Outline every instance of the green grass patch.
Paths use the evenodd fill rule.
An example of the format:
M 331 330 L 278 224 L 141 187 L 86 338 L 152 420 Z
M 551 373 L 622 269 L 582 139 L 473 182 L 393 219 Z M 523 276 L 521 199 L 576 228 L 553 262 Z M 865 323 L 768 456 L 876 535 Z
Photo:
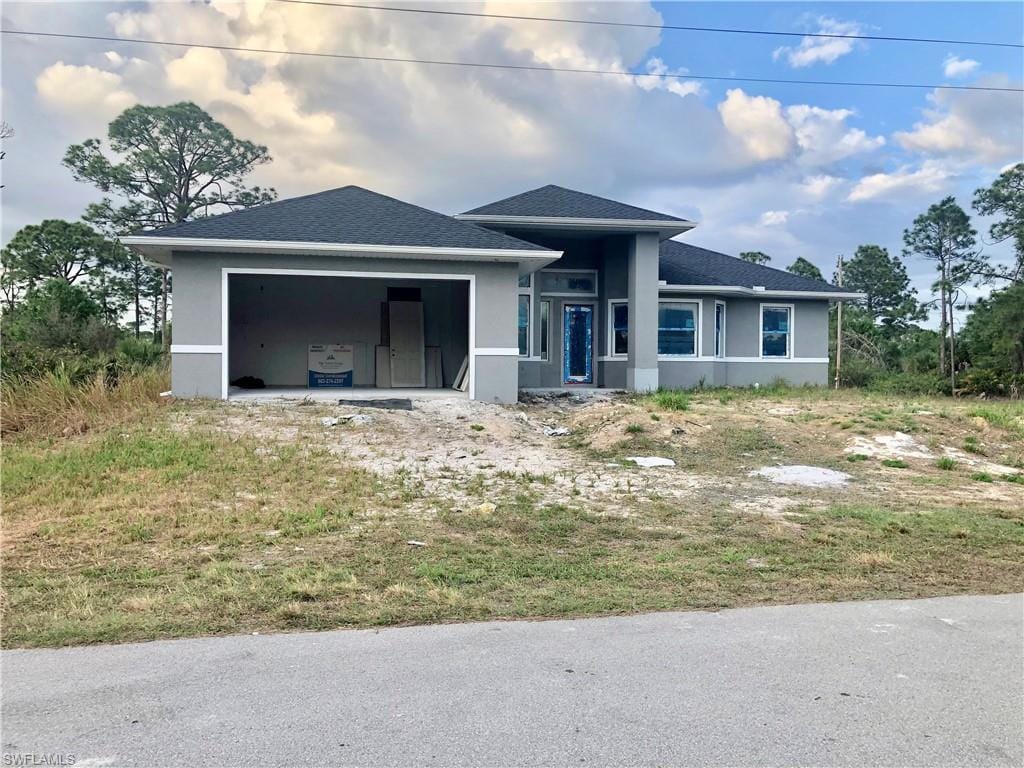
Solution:
M 935 462 L 936 468 L 947 471 L 952 470 L 957 466 L 957 462 L 953 459 L 949 457 L 941 457 Z
M 859 453 L 855 453 L 847 455 L 847 461 L 853 463 L 866 461 L 870 458 L 868 455 Z
M 893 468 L 904 469 L 909 467 L 908 463 L 900 459 L 885 459 L 880 463 L 886 467 Z
M 691 396 L 687 391 L 660 389 L 655 392 L 645 396 L 646 401 L 659 409 L 671 411 L 686 411 L 690 409 L 691 400 Z

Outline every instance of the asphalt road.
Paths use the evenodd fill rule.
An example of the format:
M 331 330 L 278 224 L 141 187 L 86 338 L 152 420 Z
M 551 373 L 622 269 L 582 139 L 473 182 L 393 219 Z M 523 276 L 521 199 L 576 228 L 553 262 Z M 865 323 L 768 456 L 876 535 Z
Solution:
M 75 765 L 726 765 L 892 765 L 1021 766 L 1024 762 L 1024 595 L 757 608 L 709 613 L 676 613 L 570 621 L 510 622 L 265 636 L 240 636 L 60 650 L 10 651 L 2 655 L 3 766 L 22 754 L 75 756 Z

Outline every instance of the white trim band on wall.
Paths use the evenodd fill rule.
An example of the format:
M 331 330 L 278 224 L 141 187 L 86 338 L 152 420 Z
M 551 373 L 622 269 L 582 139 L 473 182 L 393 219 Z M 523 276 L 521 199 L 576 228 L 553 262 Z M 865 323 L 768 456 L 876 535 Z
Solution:
M 492 347 L 490 348 L 475 348 L 474 351 L 477 356 L 519 356 L 519 349 L 516 347 L 508 347 L 506 348 Z
M 692 363 L 696 362 L 705 363 L 785 363 L 824 364 L 830 362 L 828 357 L 782 358 L 737 357 L 689 356 L 678 356 L 658 355 L 659 363 L 671 362 L 676 363 Z M 626 355 L 618 356 L 598 356 L 597 361 L 605 363 L 620 363 L 624 364 L 628 361 Z
M 789 364 L 793 363 L 820 364 L 829 362 L 829 357 L 779 358 L 742 357 L 684 356 L 674 356 L 658 355 L 658 363 L 667 362 L 689 363 L 696 362 L 739 363 L 780 363 Z M 613 359 L 605 360 L 605 362 L 616 362 L 625 360 L 625 358 L 618 357 Z
M 223 346 L 219 344 L 206 345 L 194 344 L 172 344 L 170 348 L 171 354 L 223 354 Z

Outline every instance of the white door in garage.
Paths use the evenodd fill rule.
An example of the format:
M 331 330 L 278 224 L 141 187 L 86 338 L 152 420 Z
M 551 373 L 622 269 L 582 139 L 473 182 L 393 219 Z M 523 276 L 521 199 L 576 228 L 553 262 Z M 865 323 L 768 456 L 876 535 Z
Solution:
M 391 387 L 425 387 L 425 353 L 423 303 L 418 301 L 388 301 L 389 317 Z

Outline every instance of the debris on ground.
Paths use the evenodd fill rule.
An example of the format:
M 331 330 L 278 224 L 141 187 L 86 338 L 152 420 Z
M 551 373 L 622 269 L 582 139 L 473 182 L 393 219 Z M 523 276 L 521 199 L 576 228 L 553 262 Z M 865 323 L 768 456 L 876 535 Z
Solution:
M 373 419 L 371 416 L 364 414 L 345 414 L 338 416 L 324 417 L 320 419 L 320 423 L 326 427 L 331 427 L 336 426 L 343 421 L 350 423 L 348 424 L 363 425 L 372 423 Z
M 762 477 L 774 483 L 781 484 L 798 485 L 810 487 L 837 487 L 845 485 L 852 477 L 846 473 L 825 468 L 802 465 L 783 465 L 785 466 L 763 467 L 748 473 L 752 476 Z
M 409 540 L 405 542 L 407 545 L 415 547 L 426 547 L 427 543 L 422 541 L 414 540 Z
M 654 456 L 647 457 L 625 457 L 627 461 L 633 462 L 643 468 L 668 467 L 674 467 L 676 463 L 672 459 Z
M 404 410 L 409 411 L 413 410 L 412 400 L 407 398 L 386 398 L 382 399 L 374 399 L 360 400 L 340 399 L 338 402 L 339 405 L 355 407 L 366 407 L 390 410 Z
M 557 427 L 547 426 L 543 428 L 543 432 L 547 437 L 564 436 L 570 434 L 570 430 L 566 427 Z
M 489 515 L 493 514 L 496 510 L 496 505 L 490 502 L 484 502 L 476 507 L 476 513 L 483 515 Z

